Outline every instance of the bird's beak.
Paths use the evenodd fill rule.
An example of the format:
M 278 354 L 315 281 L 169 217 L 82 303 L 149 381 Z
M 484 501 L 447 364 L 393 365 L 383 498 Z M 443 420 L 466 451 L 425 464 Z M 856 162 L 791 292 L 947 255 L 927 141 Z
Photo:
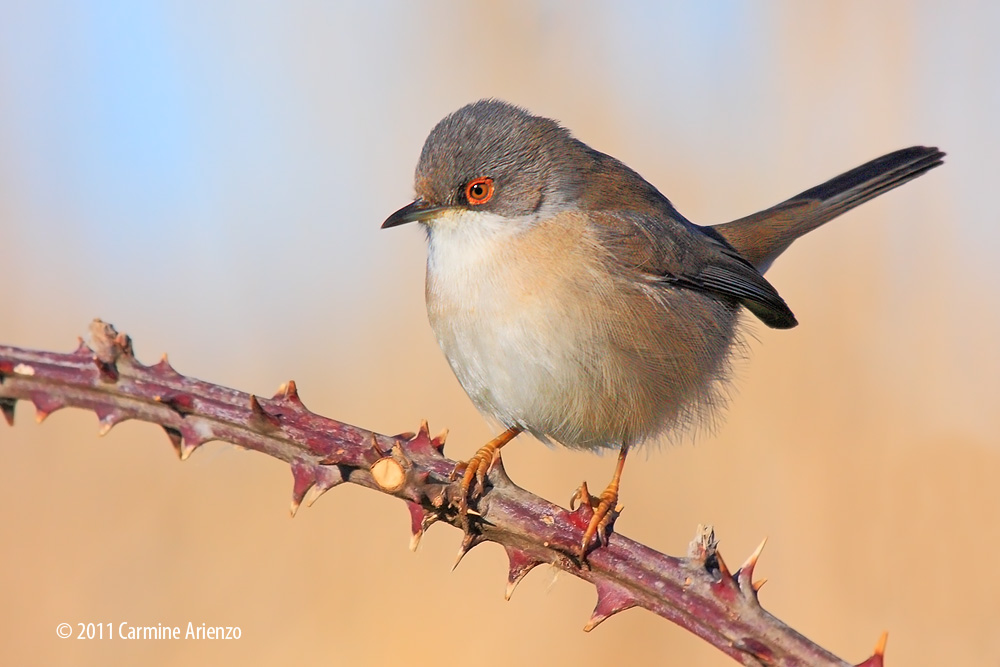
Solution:
M 404 224 L 417 221 L 423 221 L 433 217 L 450 207 L 433 205 L 420 198 L 400 209 L 388 217 L 381 226 L 382 229 L 389 228 Z

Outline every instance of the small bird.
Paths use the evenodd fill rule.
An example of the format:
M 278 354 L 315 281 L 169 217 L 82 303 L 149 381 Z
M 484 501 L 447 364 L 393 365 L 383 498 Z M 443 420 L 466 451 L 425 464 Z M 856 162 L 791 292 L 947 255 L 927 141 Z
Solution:
M 572 500 L 594 508 L 577 555 L 584 562 L 593 540 L 606 543 L 608 526 L 617 514 L 619 484 L 627 454 L 633 447 L 704 424 L 722 404 L 733 350 L 739 346 L 740 316 L 744 308 L 770 328 L 785 329 L 796 326 L 796 317 L 763 273 L 795 239 L 850 209 L 941 165 L 944 154 L 935 148 L 911 147 L 880 157 L 761 212 L 726 224 L 702 227 L 685 219 L 662 193 L 623 163 L 580 142 L 558 123 L 502 101 L 488 98 L 465 106 L 437 123 L 425 142 L 415 172 L 416 199 L 384 220 L 383 229 L 416 221 L 426 228 L 428 245 L 425 297 L 429 322 L 455 375 L 479 411 L 506 429 L 455 471 L 462 476 L 461 513 L 482 493 L 486 475 L 501 447 L 522 432 L 578 450 L 619 449 L 617 464 L 610 484 L 598 498 L 592 498 L 584 482 Z

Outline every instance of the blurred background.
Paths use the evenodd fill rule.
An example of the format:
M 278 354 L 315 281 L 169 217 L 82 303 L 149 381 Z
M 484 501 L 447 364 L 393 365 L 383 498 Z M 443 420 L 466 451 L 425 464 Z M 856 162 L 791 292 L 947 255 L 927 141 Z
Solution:
M 750 361 L 741 364 L 727 420 L 696 443 L 635 455 L 625 473 L 619 531 L 665 552 L 682 554 L 698 523 L 714 523 L 727 561 L 736 566 L 766 536 L 761 603 L 776 616 L 847 660 L 862 661 L 887 629 L 889 665 L 1000 665 L 999 586 L 989 559 L 1000 547 L 1000 389 L 1000 226 L 995 203 L 1000 149 L 1000 5 L 988 2 L 566 2 L 87 2 L 3 2 L 0 43 L 0 344 L 69 351 L 97 315 L 133 336 L 139 359 L 152 363 L 165 351 L 180 372 L 266 396 L 292 377 L 311 410 L 384 433 L 414 430 L 421 418 L 451 430 L 448 454 L 468 458 L 492 433 L 458 386 L 429 332 L 423 305 L 424 241 L 417 227 L 380 231 L 381 220 L 412 197 L 412 173 L 426 134 L 441 117 L 469 101 L 495 95 L 561 121 L 583 140 L 636 168 L 696 223 L 724 222 L 763 208 L 883 153 L 917 143 L 947 150 L 946 165 L 800 240 L 768 273 L 802 323 L 791 332 L 755 328 Z M 505 556 L 497 545 L 481 546 L 450 572 L 461 534 L 436 526 L 412 555 L 403 503 L 356 487 L 338 487 L 290 521 L 291 474 L 283 463 L 221 443 L 208 444 L 181 466 L 159 427 L 129 422 L 98 441 L 94 415 L 66 409 L 36 426 L 31 405 L 21 403 L 15 429 L 0 428 L 0 661 L 4 664 L 437 664 L 465 659 L 481 664 L 734 665 L 717 650 L 642 609 L 620 614 L 589 634 L 581 633 L 596 597 L 591 586 L 542 566 L 504 602 Z M 526 438 L 504 450 L 506 469 L 520 485 L 563 504 L 583 478 L 603 489 L 614 459 L 547 448 Z M 239 641 L 80 641 L 55 637 L 60 622 L 184 625 L 240 625 Z

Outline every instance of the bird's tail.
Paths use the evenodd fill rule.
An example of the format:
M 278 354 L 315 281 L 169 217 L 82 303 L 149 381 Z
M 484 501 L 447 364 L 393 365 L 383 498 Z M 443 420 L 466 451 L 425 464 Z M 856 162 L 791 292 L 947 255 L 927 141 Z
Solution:
M 763 274 L 773 261 L 799 237 L 847 211 L 873 198 L 909 181 L 942 164 L 945 153 L 936 148 L 916 146 L 896 151 L 868 162 L 768 209 L 741 219 L 712 227 Z

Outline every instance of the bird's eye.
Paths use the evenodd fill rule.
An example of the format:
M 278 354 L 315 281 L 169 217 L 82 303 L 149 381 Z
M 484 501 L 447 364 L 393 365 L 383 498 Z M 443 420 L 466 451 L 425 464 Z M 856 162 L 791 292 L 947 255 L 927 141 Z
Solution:
M 480 205 L 489 201 L 492 197 L 494 193 L 494 187 L 492 178 L 486 177 L 482 177 L 471 180 L 466 186 L 465 191 L 466 199 L 470 205 Z

